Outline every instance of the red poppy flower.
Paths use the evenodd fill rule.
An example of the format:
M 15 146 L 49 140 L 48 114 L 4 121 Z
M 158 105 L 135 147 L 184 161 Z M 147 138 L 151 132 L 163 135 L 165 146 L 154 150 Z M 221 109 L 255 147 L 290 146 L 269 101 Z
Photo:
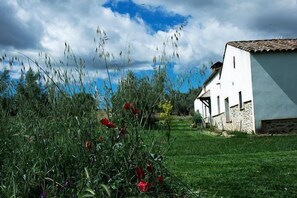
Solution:
M 123 107 L 124 109 L 129 110 L 131 109 L 133 105 L 131 104 L 133 103 L 125 103 Z
M 144 169 L 143 171 L 142 167 L 137 167 L 136 169 L 136 173 L 139 179 L 143 179 L 145 176 Z
M 147 163 L 147 169 L 149 172 L 153 172 L 153 166 L 150 162 L 148 165 Z
M 161 184 L 165 181 L 164 180 L 163 176 L 158 176 L 157 179 L 160 185 Z
M 100 120 L 101 124 L 107 126 L 107 125 L 109 121 L 107 118 L 104 118 Z
M 104 118 L 100 120 L 101 124 L 107 126 L 109 128 L 116 128 L 116 127 L 113 122 L 110 121 L 106 118 Z
M 117 127 L 113 124 L 115 123 L 113 123 L 110 121 L 109 121 L 106 126 L 109 128 L 115 128 Z
M 141 192 L 147 192 L 149 189 L 151 185 L 149 182 L 146 182 L 142 180 L 143 181 L 140 181 L 137 185 Z
M 132 111 L 133 115 L 138 116 L 140 112 L 140 110 L 138 109 L 132 109 Z
M 93 149 L 92 148 L 92 143 L 90 141 L 86 141 L 85 143 L 85 147 L 89 150 Z

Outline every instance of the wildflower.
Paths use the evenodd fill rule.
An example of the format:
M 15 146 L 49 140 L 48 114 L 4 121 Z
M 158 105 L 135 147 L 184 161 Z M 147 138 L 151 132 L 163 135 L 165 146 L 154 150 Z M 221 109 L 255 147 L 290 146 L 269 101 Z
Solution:
M 91 150 L 92 148 L 92 143 L 90 141 L 86 141 L 85 146 L 88 150 Z
M 164 180 L 163 176 L 158 176 L 157 179 L 160 185 L 161 184 L 165 181 Z
M 143 181 L 140 181 L 137 185 L 141 192 L 147 192 L 149 189 L 151 185 L 149 182 L 146 182 L 142 180 Z
M 149 172 L 153 172 L 153 166 L 150 162 L 148 165 L 147 163 L 147 169 Z
M 137 167 L 136 169 L 136 173 L 139 179 L 143 179 L 145 176 L 144 169 L 143 171 L 142 167 Z
M 124 109 L 129 110 L 132 108 L 133 104 L 131 103 L 125 103 L 123 106 Z
M 110 121 L 106 118 L 104 118 L 100 120 L 101 124 L 107 126 L 109 128 L 116 128 L 116 127 L 113 122 Z
M 100 120 L 101 124 L 107 126 L 107 125 L 109 121 L 107 118 L 104 118 Z
M 138 109 L 132 109 L 132 112 L 134 116 L 138 116 L 140 114 L 140 110 Z
M 110 121 L 109 121 L 106 126 L 109 128 L 115 128 L 117 127 L 113 124 L 115 123 L 113 123 Z

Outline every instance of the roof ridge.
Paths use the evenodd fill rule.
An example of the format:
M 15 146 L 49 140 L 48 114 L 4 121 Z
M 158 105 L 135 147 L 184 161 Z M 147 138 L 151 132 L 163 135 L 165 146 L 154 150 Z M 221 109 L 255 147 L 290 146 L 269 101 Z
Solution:
M 227 44 L 229 43 L 236 42 L 253 42 L 264 41 L 268 41 L 283 40 L 297 40 L 297 36 L 296 38 L 279 38 L 265 39 L 261 39 L 247 40 L 238 40 L 228 41 Z
M 272 51 L 284 51 L 282 50 L 288 51 L 292 51 L 297 50 L 297 38 L 282 38 L 280 39 L 272 39 L 256 40 L 236 41 L 230 41 L 226 44 L 249 52 L 262 52 L 267 51 L 265 52 Z

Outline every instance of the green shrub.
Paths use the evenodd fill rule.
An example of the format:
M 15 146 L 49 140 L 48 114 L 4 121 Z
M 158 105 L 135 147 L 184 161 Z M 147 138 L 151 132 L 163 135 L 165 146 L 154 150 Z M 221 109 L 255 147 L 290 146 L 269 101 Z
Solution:
M 193 124 L 196 126 L 202 123 L 202 117 L 200 113 L 199 112 L 198 110 L 197 112 L 195 112 L 192 118 Z

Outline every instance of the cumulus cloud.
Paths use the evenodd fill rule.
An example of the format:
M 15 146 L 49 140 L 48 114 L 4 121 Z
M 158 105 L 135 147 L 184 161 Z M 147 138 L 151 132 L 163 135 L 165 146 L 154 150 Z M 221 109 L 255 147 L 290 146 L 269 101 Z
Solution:
M 128 14 L 122 14 L 102 5 L 108 1 L 102 0 L 91 0 L 87 1 L 67 0 L 63 1 L 55 0 L 32 0 L 24 1 L 18 0 L 6 1 L 2 0 L 0 6 L 0 44 L 2 51 L 19 51 L 35 58 L 38 51 L 44 51 L 57 59 L 63 58 L 65 41 L 69 44 L 76 55 L 84 58 L 91 75 L 106 79 L 106 75 L 103 71 L 96 75 L 96 70 L 105 68 L 105 62 L 97 59 L 93 63 L 93 58 L 99 56 L 94 52 L 98 44 L 98 37 L 96 38 L 96 30 L 98 26 L 107 33 L 105 50 L 111 53 L 110 59 L 111 67 L 111 72 L 115 72 L 118 68 L 126 68 L 136 71 L 153 70 L 152 59 L 157 55 L 156 48 L 162 48 L 162 44 L 177 27 L 172 26 L 165 30 L 153 31 L 140 15 L 132 17 Z M 187 17 L 178 45 L 179 59 L 173 60 L 176 64 L 174 71 L 178 73 L 197 68 L 204 64 L 221 60 L 226 42 L 233 40 L 243 40 L 288 37 L 296 37 L 297 27 L 295 23 L 297 19 L 297 0 L 272 0 L 268 3 L 262 0 L 248 1 L 223 0 L 219 1 L 211 0 L 205 1 L 189 0 L 185 1 L 175 0 L 161 0 L 157 1 L 145 0 L 132 0 L 137 4 L 146 8 L 146 11 L 156 11 L 173 16 L 177 14 Z M 172 49 L 168 49 L 168 54 L 172 53 Z M 114 5 L 119 1 L 113 1 Z M 97 39 L 94 43 L 94 37 Z
M 183 2 L 176 0 L 167 1 L 167 0 L 152 1 L 148 0 L 133 0 L 137 3 L 146 5 L 161 6 L 170 11 L 178 13 L 182 15 L 191 15 L 195 20 L 204 21 L 214 17 L 219 23 L 229 23 L 236 27 L 243 29 L 246 31 L 259 33 L 259 37 L 267 36 L 274 37 L 278 36 L 279 32 L 283 33 L 286 37 L 296 37 L 296 27 L 295 22 L 297 19 L 297 15 L 295 11 L 297 10 L 297 0 L 272 0 L 268 2 L 260 0 L 248 1 L 224 0 L 217 1 L 213 0 L 205 1 L 190 0 Z M 275 32 L 278 28 L 279 31 Z M 257 31 L 261 30 L 262 32 Z
M 174 12 L 185 16 L 189 15 L 191 16 L 184 28 L 183 35 L 180 45 L 181 58 L 175 68 L 176 73 L 188 71 L 188 67 L 193 67 L 211 62 L 215 62 L 222 59 L 225 45 L 228 41 L 239 40 L 267 39 L 285 37 L 296 37 L 297 27 L 295 24 L 297 20 L 297 13 L 293 10 L 297 10 L 297 0 L 273 0 L 268 3 L 260 0 L 252 1 L 244 1 L 240 2 L 233 0 L 228 0 L 214 1 L 216 0 L 204 1 L 190 0 L 183 2 L 176 0 L 169 1 L 165 0 L 154 1 L 146 0 L 133 0 L 137 3 L 149 7 L 153 6 L 156 7 L 160 6 L 165 8 L 169 12 Z
M 10 47 L 14 47 L 20 49 L 38 49 L 41 47 L 39 42 L 41 38 L 42 34 L 42 27 L 39 21 L 33 18 L 29 17 L 23 9 L 14 4 L 9 1 L 2 1 L 0 4 L 1 15 L 0 18 L 0 25 L 1 29 L 0 36 L 0 46 L 3 48 Z

